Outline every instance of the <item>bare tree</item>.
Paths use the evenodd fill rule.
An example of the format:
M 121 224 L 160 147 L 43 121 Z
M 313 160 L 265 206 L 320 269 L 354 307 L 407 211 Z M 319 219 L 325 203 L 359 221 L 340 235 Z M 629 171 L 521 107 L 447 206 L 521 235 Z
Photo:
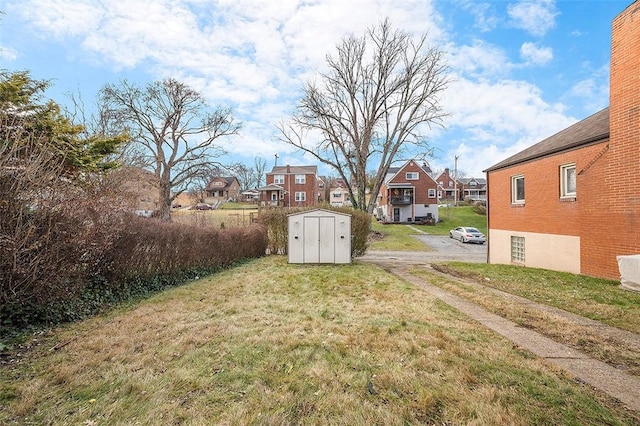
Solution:
M 225 152 L 217 143 L 221 137 L 237 134 L 241 124 L 234 121 L 230 109 L 221 107 L 211 110 L 200 94 L 184 84 L 173 79 L 167 79 L 162 81 L 152 82 L 142 89 L 124 80 L 117 85 L 106 85 L 101 89 L 100 98 L 102 121 L 107 127 L 127 130 L 132 142 L 146 161 L 146 165 L 156 176 L 160 191 L 160 206 L 159 217 L 163 220 L 170 220 L 170 209 L 173 200 L 193 183 L 203 179 L 209 175 L 211 166 Z
M 441 50 L 427 46 L 425 33 L 416 42 L 408 33 L 392 29 L 388 19 L 370 29 L 361 37 L 349 36 L 337 45 L 337 56 L 327 55 L 328 72 L 320 76 L 321 83 L 311 82 L 307 83 L 296 113 L 290 121 L 279 125 L 280 139 L 312 155 L 320 161 L 336 170 L 346 184 L 354 207 L 372 213 L 378 192 L 389 167 L 402 149 L 408 145 L 428 147 L 425 136 L 421 132 L 435 124 L 441 125 L 444 116 L 438 99 L 449 82 Z M 372 161 L 379 161 L 371 197 L 366 202 L 367 169 Z
M 262 186 L 263 179 L 266 172 L 267 162 L 264 158 L 260 157 L 255 157 L 254 160 L 255 182 L 254 181 L 255 188 Z

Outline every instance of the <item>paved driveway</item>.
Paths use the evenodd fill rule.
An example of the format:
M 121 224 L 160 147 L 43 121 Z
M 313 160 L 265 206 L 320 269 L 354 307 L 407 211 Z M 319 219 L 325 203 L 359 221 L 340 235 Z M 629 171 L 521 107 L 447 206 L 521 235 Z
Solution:
M 359 258 L 363 260 L 381 260 L 385 259 L 390 261 L 414 263 L 426 263 L 440 261 L 447 261 L 456 260 L 468 262 L 486 263 L 487 259 L 487 244 L 482 245 L 470 243 L 463 243 L 457 240 L 452 239 L 447 236 L 441 236 L 426 234 L 413 235 L 425 244 L 434 250 L 428 252 L 378 251 L 369 250 L 365 255 Z

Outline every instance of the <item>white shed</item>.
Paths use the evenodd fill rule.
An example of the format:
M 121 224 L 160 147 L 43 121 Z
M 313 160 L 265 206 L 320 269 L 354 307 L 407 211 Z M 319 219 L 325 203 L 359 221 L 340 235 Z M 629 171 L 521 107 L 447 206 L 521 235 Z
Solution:
M 351 262 L 351 215 L 322 209 L 317 209 L 288 215 L 288 263 L 338 263 L 342 264 Z

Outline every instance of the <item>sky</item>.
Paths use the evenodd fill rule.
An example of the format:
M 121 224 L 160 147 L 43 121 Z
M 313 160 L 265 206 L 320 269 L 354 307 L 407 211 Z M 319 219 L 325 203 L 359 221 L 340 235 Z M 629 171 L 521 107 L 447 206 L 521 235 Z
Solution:
M 89 111 L 101 86 L 126 80 L 141 85 L 173 77 L 201 93 L 210 105 L 232 107 L 234 117 L 244 124 L 239 135 L 219 141 L 227 153 L 222 162 L 242 162 L 251 167 L 256 157 L 265 159 L 269 171 L 273 165 L 320 165 L 315 159 L 278 140 L 277 124 L 293 115 L 305 83 L 326 70 L 326 56 L 338 52 L 336 47 L 347 35 L 359 35 L 389 17 L 393 27 L 407 32 L 417 38 L 426 33 L 429 47 L 441 49 L 452 80 L 439 102 L 448 115 L 443 128 L 435 127 L 426 134 L 434 155 L 427 160 L 433 170 L 454 169 L 456 156 L 460 176 L 484 178 L 483 170 L 608 106 L 612 20 L 634 0 L 525 0 L 511 1 L 451 0 L 101 0 L 0 0 L 0 69 L 29 70 L 34 78 L 52 81 L 46 96 L 63 105 L 70 104 L 70 94 L 79 95 Z M 320 174 L 337 174 L 320 166 Z

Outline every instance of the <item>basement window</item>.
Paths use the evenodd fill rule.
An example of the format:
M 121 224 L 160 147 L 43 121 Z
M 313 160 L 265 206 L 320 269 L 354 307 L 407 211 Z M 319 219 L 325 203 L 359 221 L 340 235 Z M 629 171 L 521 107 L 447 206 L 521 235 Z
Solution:
M 524 264 L 525 262 L 525 238 L 518 236 L 511 236 L 511 261 L 515 263 Z

